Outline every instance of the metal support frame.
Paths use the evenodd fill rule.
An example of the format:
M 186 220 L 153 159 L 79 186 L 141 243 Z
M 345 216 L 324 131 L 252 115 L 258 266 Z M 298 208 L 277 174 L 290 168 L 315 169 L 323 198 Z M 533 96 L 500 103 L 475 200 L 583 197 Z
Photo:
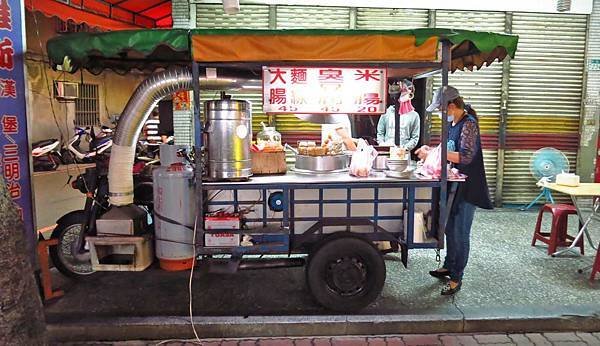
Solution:
M 448 215 L 447 214 L 447 202 L 448 198 L 447 183 L 447 143 L 448 139 L 447 102 L 450 100 L 446 100 L 442 92 L 442 98 L 441 111 L 442 115 L 441 124 L 441 137 L 440 141 L 441 149 L 441 182 L 440 191 L 439 218 L 440 232 L 442 236 L 438 238 L 438 247 L 442 248 L 444 243 L 444 237 Z M 451 42 L 447 40 L 442 40 L 442 88 L 448 86 L 448 77 L 451 61 Z
M 200 114 L 200 93 L 199 66 L 197 62 L 192 62 L 192 79 L 193 97 L 194 135 L 195 141 L 194 145 L 195 175 L 195 192 L 196 202 L 194 228 L 195 236 L 195 245 L 204 245 L 204 233 L 203 226 L 204 212 L 203 189 L 202 178 L 204 169 L 203 146 L 203 126 Z
M 590 245 L 594 250 L 598 249 L 590 235 L 588 227 L 590 223 L 595 216 L 599 215 L 600 209 L 600 198 L 594 197 L 587 197 L 571 195 L 571 198 L 575 207 L 576 207 L 577 213 L 581 225 L 579 231 L 573 240 L 570 246 L 562 250 L 556 252 L 552 254 L 552 257 L 562 254 L 571 250 L 577 246 L 581 238 L 585 235 Z M 581 199 L 592 198 L 592 207 L 591 214 L 585 219 L 582 212 Z
M 437 242 L 427 243 L 414 243 L 413 233 L 416 204 L 428 204 L 433 211 L 438 203 L 438 195 L 434 192 L 440 188 L 440 182 L 433 181 L 425 182 L 378 183 L 368 182 L 351 184 L 354 189 L 372 189 L 374 198 L 355 198 L 348 194 L 348 186 L 347 182 L 333 183 L 267 183 L 211 182 L 203 184 L 202 191 L 231 191 L 232 195 L 225 200 L 210 200 L 205 207 L 221 208 L 225 206 L 233 206 L 235 210 L 245 206 L 262 205 L 263 210 L 257 217 L 244 219 L 249 223 L 262 224 L 263 228 L 245 230 L 217 229 L 206 230 L 202 233 L 262 234 L 268 237 L 280 237 L 275 242 L 249 247 L 215 248 L 199 247 L 198 253 L 203 254 L 282 254 L 302 251 L 304 244 L 317 241 L 326 235 L 323 231 L 323 227 L 332 226 L 345 226 L 348 232 L 351 226 L 373 226 L 373 232 L 360 234 L 371 241 L 389 241 L 396 242 L 406 248 L 437 248 Z M 283 191 L 283 211 L 268 217 L 267 209 L 267 191 Z M 345 215 L 336 217 L 323 216 L 324 205 L 346 205 Z M 373 216 L 352 216 L 351 205 L 372 205 L 374 210 Z M 382 216 L 379 208 L 385 205 L 401 205 L 406 214 L 395 215 Z M 316 205 L 317 216 L 295 216 L 295 208 L 302 205 Z M 318 199 L 295 199 L 296 190 L 318 190 Z M 403 195 L 399 198 L 381 198 L 380 189 L 403 189 Z M 259 191 L 262 201 L 240 199 L 239 191 Z M 338 199 L 326 198 L 325 190 L 337 190 L 346 192 L 346 197 Z M 400 229 L 389 230 L 381 226 L 381 221 L 401 221 Z M 304 233 L 296 234 L 295 222 L 314 222 Z M 419 188 L 431 189 L 431 197 L 422 199 L 416 199 L 416 190 Z M 438 234 L 441 226 L 433 224 L 432 233 Z M 278 225 L 275 229 L 264 226 L 269 224 Z M 405 223 L 407 232 L 405 238 L 404 233 Z M 280 236 L 287 237 L 287 241 Z
M 509 89 L 510 73 L 510 60 L 506 59 L 502 63 L 501 100 L 499 127 L 499 132 L 497 154 L 496 179 L 496 187 L 494 199 L 496 207 L 501 207 L 503 203 L 504 166 L 506 147 L 506 136 L 508 116 Z M 512 33 L 512 12 L 505 14 L 505 33 Z

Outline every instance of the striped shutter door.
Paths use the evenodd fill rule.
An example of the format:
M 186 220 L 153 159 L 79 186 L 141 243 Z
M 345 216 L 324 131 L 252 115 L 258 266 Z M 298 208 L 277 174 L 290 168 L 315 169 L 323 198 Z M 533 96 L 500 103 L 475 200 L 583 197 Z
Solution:
M 449 76 L 449 84 L 455 87 L 460 91 L 466 102 L 471 104 L 478 113 L 483 149 L 484 163 L 491 197 L 494 198 L 496 187 L 496 176 L 498 153 L 498 142 L 501 99 L 502 73 L 502 64 L 497 62 L 478 71 L 457 71 Z M 485 31 L 505 33 L 505 14 L 500 12 L 452 11 L 436 11 L 436 27 L 451 27 L 457 29 Z M 432 118 L 432 136 L 438 144 L 441 125 L 440 120 L 436 113 Z M 441 75 L 435 75 L 434 80 L 434 90 L 441 85 Z
M 276 6 L 276 25 L 277 29 L 348 29 L 350 26 L 350 9 L 346 7 L 327 7 L 305 6 L 283 6 Z M 280 114 L 275 116 L 276 129 L 282 134 L 282 141 L 295 146 L 298 140 L 313 140 L 320 141 L 321 133 L 321 125 L 307 122 L 298 119 L 294 114 Z M 288 162 L 293 161 L 293 156 L 288 156 Z
M 240 14 L 234 15 L 228 15 L 224 13 L 222 4 L 196 4 L 196 24 L 197 28 L 207 29 L 224 28 L 237 28 L 268 29 L 269 17 L 269 5 L 247 5 L 241 6 Z M 184 144 L 192 143 L 192 134 L 193 128 L 192 115 L 192 111 L 174 111 L 174 126 L 176 142 Z M 256 125 L 267 119 L 262 113 L 262 95 L 255 93 L 246 93 L 237 98 L 251 101 L 253 106 L 253 130 L 258 128 Z M 215 99 L 219 99 L 219 93 L 212 91 L 201 92 L 201 114 L 203 114 L 203 101 Z M 232 96 L 239 96 L 235 92 Z
M 587 55 L 588 63 L 586 83 L 586 99 L 584 103 L 584 122 L 581 126 L 582 131 L 581 145 L 579 157 L 596 158 L 595 162 L 580 162 L 579 166 L 581 178 L 591 182 L 593 176 L 596 180 L 594 181 L 600 181 L 600 174 L 595 174 L 595 167 L 600 167 L 600 162 L 598 149 L 598 138 L 600 127 L 600 70 L 597 66 L 597 60 L 600 59 L 600 0 L 595 0 L 593 10 L 590 16 L 587 44 Z M 591 68 L 592 60 L 595 60 L 595 67 Z
M 394 30 L 418 28 L 424 28 L 428 26 L 428 10 L 408 9 L 395 9 L 373 8 L 357 8 L 356 21 L 356 29 L 387 29 Z
M 571 171 L 575 170 L 577 153 L 579 142 L 579 132 L 587 19 L 587 15 L 514 13 L 512 21 L 512 32 L 520 37 L 515 59 L 511 61 L 510 70 L 509 94 L 507 127 L 507 148 L 505 154 L 503 197 L 504 203 L 513 204 L 528 203 L 540 193 L 530 172 L 529 161 L 535 151 L 543 147 L 553 147 L 562 151 L 570 161 Z
M 196 22 L 197 28 L 206 29 L 220 28 L 255 29 L 269 29 L 269 5 L 255 5 L 245 4 L 240 7 L 240 12 L 235 15 L 229 15 L 224 13 L 222 4 L 197 4 L 196 13 Z
M 277 18 L 277 29 L 349 29 L 350 25 L 350 9 L 347 7 L 331 7 L 309 6 L 276 6 Z

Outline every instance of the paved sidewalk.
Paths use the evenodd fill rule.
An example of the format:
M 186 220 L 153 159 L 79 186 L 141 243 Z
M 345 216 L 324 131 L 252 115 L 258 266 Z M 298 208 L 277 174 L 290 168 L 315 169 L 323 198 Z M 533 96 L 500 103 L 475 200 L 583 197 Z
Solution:
M 429 276 L 428 271 L 437 267 L 434 250 L 414 250 L 410 252 L 409 266 L 405 269 L 397 255 L 386 257 L 387 279 L 381 296 L 370 306 L 352 315 L 343 315 L 328 311 L 315 302 L 306 286 L 304 268 L 294 268 L 242 271 L 234 275 L 194 273 L 193 300 L 194 319 L 200 338 L 285 337 L 360 335 L 397 335 L 427 333 L 507 333 L 600 331 L 600 280 L 589 283 L 589 270 L 580 275 L 577 270 L 593 263 L 595 252 L 585 240 L 586 254 L 570 253 L 554 258 L 547 255 L 547 247 L 541 244 L 532 248 L 531 241 L 537 213 L 505 210 L 480 211 L 476 214 L 472 237 L 472 250 L 462 290 L 454 297 L 440 296 L 442 282 Z M 192 338 L 189 322 L 188 272 L 167 272 L 154 267 L 142 272 L 99 273 L 81 281 L 71 281 L 55 274 L 57 286 L 65 290 L 65 296 L 46 305 L 45 310 L 50 338 L 54 341 L 135 340 L 144 339 Z M 592 232 L 595 240 L 600 239 L 600 228 L 596 223 Z M 570 232 L 575 233 L 578 224 L 573 217 Z
M 576 346 L 581 345 L 600 345 L 600 333 L 577 333 L 538 333 L 516 334 L 436 334 L 426 335 L 422 334 L 404 335 L 340 337 L 290 338 L 263 338 L 225 339 L 203 339 L 199 341 L 134 341 L 102 343 L 102 342 L 56 344 L 56 345 L 132 346 L 161 345 L 172 346 L 190 346 L 194 345 L 213 346 L 350 346 L 408 346 L 441 345 L 445 346 L 462 345 L 466 346 L 473 345 L 529 345 L 533 346 L 546 345 Z

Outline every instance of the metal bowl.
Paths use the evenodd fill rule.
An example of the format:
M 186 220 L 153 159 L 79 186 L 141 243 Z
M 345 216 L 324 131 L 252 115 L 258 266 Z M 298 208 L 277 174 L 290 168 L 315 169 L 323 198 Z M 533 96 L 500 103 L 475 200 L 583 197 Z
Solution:
M 391 160 L 387 160 L 387 168 L 392 171 L 400 172 L 405 170 L 408 166 L 408 161 L 406 160 L 393 160 L 389 159 Z
M 388 158 L 387 162 L 387 166 L 390 170 L 399 171 L 404 170 L 409 164 L 409 160 L 404 159 Z
M 385 156 L 377 156 L 373 162 L 372 169 L 382 171 L 387 169 L 387 164 L 389 157 Z

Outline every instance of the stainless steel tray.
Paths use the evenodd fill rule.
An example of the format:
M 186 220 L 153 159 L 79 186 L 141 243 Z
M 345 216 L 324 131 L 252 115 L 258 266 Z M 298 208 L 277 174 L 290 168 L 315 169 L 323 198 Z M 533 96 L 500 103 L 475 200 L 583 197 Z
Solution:
M 329 172 L 343 170 L 349 168 L 349 156 L 345 155 L 323 156 L 316 156 L 296 155 L 295 168 L 299 170 L 317 172 Z
M 402 172 L 388 170 L 384 171 L 384 172 L 387 177 L 396 178 L 400 178 L 404 179 L 409 178 L 411 177 L 414 171 L 414 169 L 408 169 L 410 170 L 400 171 Z
M 314 175 L 318 175 L 331 174 L 348 172 L 350 168 L 345 168 L 336 170 L 326 171 L 318 171 L 299 169 L 291 166 L 290 170 L 294 172 L 299 174 Z

